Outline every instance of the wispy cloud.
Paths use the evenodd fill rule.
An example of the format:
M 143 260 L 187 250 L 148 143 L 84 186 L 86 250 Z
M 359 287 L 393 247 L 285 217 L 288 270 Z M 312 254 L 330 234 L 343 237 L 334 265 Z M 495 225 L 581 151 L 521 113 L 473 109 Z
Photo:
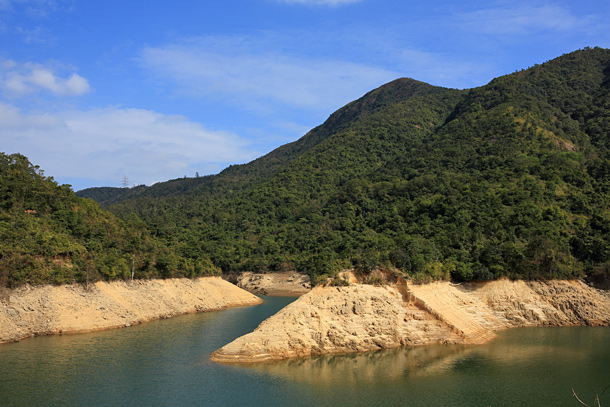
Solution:
M 85 94 L 91 91 L 90 85 L 86 79 L 75 73 L 71 73 L 67 78 L 63 78 L 57 75 L 52 69 L 36 63 L 17 64 L 16 62 L 9 60 L 4 61 L 0 61 L 0 88 L 5 96 L 12 97 L 18 97 L 42 91 L 46 91 L 57 96 L 73 96 Z
M 148 184 L 186 175 L 193 176 L 196 172 L 209 173 L 222 168 L 231 163 L 247 161 L 256 157 L 257 153 L 249 149 L 249 143 L 233 134 L 220 131 L 210 131 L 199 123 L 189 121 L 185 116 L 167 115 L 147 110 L 110 107 L 85 111 L 67 111 L 54 114 L 34 114 L 21 111 L 13 105 L 0 102 L 0 135 L 5 153 L 19 152 L 27 156 L 49 174 L 57 178 L 77 177 L 116 186 L 125 174 L 133 183 Z
M 51 31 L 45 27 L 41 26 L 31 28 L 15 27 L 15 33 L 22 39 L 24 43 L 28 44 L 47 45 L 49 46 L 56 45 L 57 41 L 57 37 L 53 35 Z
M 263 36 L 246 38 L 235 36 L 231 37 L 206 37 L 193 39 L 177 44 L 145 48 L 141 54 L 141 65 L 162 84 L 192 97 L 210 100 L 222 100 L 255 110 L 277 104 L 296 108 L 330 112 L 373 88 L 397 77 L 400 73 L 377 66 L 294 53 L 285 50 L 286 44 L 277 43 Z
M 464 57 L 458 53 L 421 51 L 421 50 L 405 48 L 397 48 L 393 55 L 397 65 L 401 67 L 406 76 L 429 83 L 436 86 L 440 86 L 452 88 L 469 88 L 483 85 L 493 78 L 490 72 L 493 68 L 491 67 L 489 62 L 482 59 L 472 60 Z
M 52 31 L 53 21 L 52 16 L 62 12 L 69 12 L 74 4 L 74 0 L 0 0 L 0 33 L 5 32 L 13 33 L 22 39 L 23 43 L 30 44 L 53 46 L 57 44 L 58 38 Z
M 333 6 L 337 6 L 346 4 L 355 3 L 363 0 L 276 0 L 281 3 L 293 4 L 314 5 Z
M 459 14 L 456 21 L 463 24 L 471 30 L 489 34 L 512 35 L 527 35 L 540 32 L 560 32 L 578 29 L 587 29 L 593 21 L 591 17 L 576 16 L 568 9 L 556 4 L 536 5 L 530 3 L 526 4 L 513 4 L 503 7 L 490 8 Z
M 0 0 L 0 11 L 5 11 L 22 12 L 27 16 L 35 19 L 48 17 L 50 13 L 63 9 L 69 9 L 74 1 L 72 0 Z

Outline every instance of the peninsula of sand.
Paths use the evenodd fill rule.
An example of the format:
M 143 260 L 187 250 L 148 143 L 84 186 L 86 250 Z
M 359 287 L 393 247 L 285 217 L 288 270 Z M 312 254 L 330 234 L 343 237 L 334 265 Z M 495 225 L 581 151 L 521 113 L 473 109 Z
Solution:
M 161 319 L 188 313 L 220 310 L 228 308 L 258 304 L 262 302 L 260 298 L 218 277 L 204 277 L 195 279 L 139 280 L 127 282 L 99 282 L 88 287 L 76 284 L 59 286 L 23 287 L 2 293 L 0 297 L 0 343 L 17 341 L 32 336 L 42 335 L 79 333 L 126 327 L 157 319 Z
M 317 287 L 262 323 L 255 331 L 239 338 L 213 353 L 211 359 L 218 362 L 256 362 L 312 355 L 360 352 L 389 348 L 439 343 L 452 344 L 479 344 L 494 339 L 496 331 L 513 327 L 542 326 L 610 326 L 610 292 L 595 289 L 580 281 L 516 281 L 504 280 L 456 285 L 446 282 L 417 285 L 402 280 L 379 286 L 357 283 L 339 287 Z

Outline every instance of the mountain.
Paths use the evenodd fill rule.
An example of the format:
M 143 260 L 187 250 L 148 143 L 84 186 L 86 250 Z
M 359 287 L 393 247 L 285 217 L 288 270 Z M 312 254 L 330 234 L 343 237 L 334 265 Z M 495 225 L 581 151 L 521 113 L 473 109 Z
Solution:
M 483 280 L 504 277 L 532 279 L 588 277 L 593 280 L 608 278 L 610 267 L 610 142 L 610 49 L 586 48 L 521 71 L 495 79 L 485 86 L 468 90 L 443 89 L 409 79 L 399 79 L 374 90 L 332 114 L 326 122 L 298 140 L 248 164 L 230 167 L 216 176 L 176 180 L 106 195 L 109 210 L 124 218 L 134 214 L 146 223 L 148 230 L 188 257 L 204 253 L 225 271 L 244 270 L 258 271 L 294 269 L 308 271 L 314 279 L 352 266 L 366 271 L 376 267 L 396 268 L 415 279 Z M 84 190 L 79 194 L 94 197 L 95 190 Z
M 391 104 L 419 96 L 444 92 L 446 88 L 436 87 L 416 80 L 401 78 L 375 89 L 356 101 L 352 102 L 331 115 L 325 123 L 315 128 L 297 141 L 281 146 L 268 154 L 244 165 L 232 165 L 216 176 L 206 176 L 195 178 L 181 178 L 161 183 L 148 187 L 142 185 L 132 188 L 97 187 L 85 189 L 77 192 L 78 197 L 93 199 L 104 206 L 142 196 L 158 198 L 179 195 L 193 195 L 210 194 L 216 196 L 229 194 L 249 188 L 272 177 L 293 160 L 334 134 L 356 122 Z
M 179 255 L 175 247 L 170 247 L 165 241 L 152 236 L 141 221 L 133 217 L 122 220 L 103 210 L 94 201 L 77 197 L 68 185 L 59 185 L 23 155 L 0 153 L 0 287 L 12 287 L 27 283 L 32 284 L 59 284 L 73 282 L 92 282 L 102 279 L 107 280 L 137 278 L 195 276 L 217 272 L 206 256 L 197 257 L 191 255 L 188 259 Z

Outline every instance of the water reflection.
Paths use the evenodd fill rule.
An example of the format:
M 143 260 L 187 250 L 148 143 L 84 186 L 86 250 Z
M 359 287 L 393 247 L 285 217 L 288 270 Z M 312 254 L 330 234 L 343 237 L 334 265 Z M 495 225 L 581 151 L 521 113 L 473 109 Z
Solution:
M 243 365 L 244 369 L 252 369 L 274 375 L 319 385 L 334 386 L 338 378 L 343 385 L 361 385 L 380 381 L 403 380 L 405 376 L 425 375 L 432 372 L 446 370 L 448 364 L 473 351 L 472 347 L 432 345 L 400 349 L 392 349 L 356 354 L 317 356 Z
M 17 343 L 3 344 L 0 348 L 0 405 L 38 406 L 93 405 L 175 405 L 172 400 L 190 400 L 201 398 L 201 393 L 222 388 L 223 375 L 232 373 L 209 361 L 209 353 L 253 329 L 256 325 L 293 299 L 281 299 L 254 307 L 235 308 L 223 311 L 186 315 L 166 320 L 155 321 L 123 329 L 82 334 L 31 338 Z
M 199 315 L 187 315 L 173 320 L 155 321 L 142 325 L 119 330 L 96 332 L 87 334 L 31 338 L 18 343 L 3 345 L 0 349 L 0 394 L 7 400 L 20 400 L 16 405 L 44 405 L 68 403 L 76 394 L 81 401 L 92 401 L 101 399 L 128 400 L 143 389 L 154 394 L 157 383 L 173 381 L 178 388 L 181 381 L 176 379 L 182 366 L 192 363 L 192 354 L 184 350 L 200 348 L 203 331 L 222 314 L 218 312 Z
M 492 375 L 494 371 L 505 370 L 535 370 L 543 361 L 555 360 L 559 363 L 584 363 L 586 358 L 590 358 L 590 347 L 600 343 L 603 337 L 608 337 L 608 328 L 599 328 L 599 335 L 593 335 L 581 328 L 524 328 L 501 332 L 498 338 L 486 345 L 434 345 L 384 350 L 359 354 L 327 355 L 241 365 L 240 369 L 251 370 L 283 378 L 311 384 L 317 387 L 323 386 L 332 387 L 339 384 L 356 388 L 381 382 L 395 382 L 418 378 L 452 375 L 484 374 L 485 368 Z M 569 332 L 572 340 L 566 343 L 564 335 L 557 335 L 557 329 L 563 329 L 564 334 Z M 587 339 L 583 344 L 578 341 L 579 332 L 587 334 L 582 337 Z

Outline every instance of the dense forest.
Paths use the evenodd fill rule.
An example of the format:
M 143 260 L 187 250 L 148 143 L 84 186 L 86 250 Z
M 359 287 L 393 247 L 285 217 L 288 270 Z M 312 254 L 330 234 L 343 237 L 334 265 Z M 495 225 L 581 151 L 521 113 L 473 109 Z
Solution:
M 263 271 L 296 270 L 308 272 L 315 281 L 343 269 L 358 268 L 364 271 L 379 267 L 395 269 L 416 280 L 449 279 L 460 281 L 497 279 L 501 277 L 535 279 L 587 277 L 594 281 L 607 279 L 610 273 L 610 49 L 587 48 L 494 80 L 482 87 L 466 90 L 440 88 L 410 79 L 399 79 L 378 88 L 332 114 L 327 121 L 293 143 L 287 144 L 248 164 L 233 166 L 214 176 L 173 180 L 148 187 L 87 189 L 77 195 L 95 199 L 124 222 L 128 223 L 166 250 L 172 250 L 177 261 L 165 267 L 178 274 L 185 264 L 211 263 L 224 271 Z M 75 259 L 84 252 L 74 250 Z
M 0 153 L 0 286 L 14 287 L 26 283 L 34 284 L 49 283 L 92 282 L 102 279 L 106 280 L 136 278 L 195 276 L 218 273 L 218 268 L 214 267 L 208 257 L 181 256 L 176 248 L 151 235 L 142 221 L 133 216 L 121 220 L 98 206 L 93 200 L 78 198 L 68 185 L 57 185 L 52 177 L 46 177 L 40 168 L 32 164 L 22 155 Z

